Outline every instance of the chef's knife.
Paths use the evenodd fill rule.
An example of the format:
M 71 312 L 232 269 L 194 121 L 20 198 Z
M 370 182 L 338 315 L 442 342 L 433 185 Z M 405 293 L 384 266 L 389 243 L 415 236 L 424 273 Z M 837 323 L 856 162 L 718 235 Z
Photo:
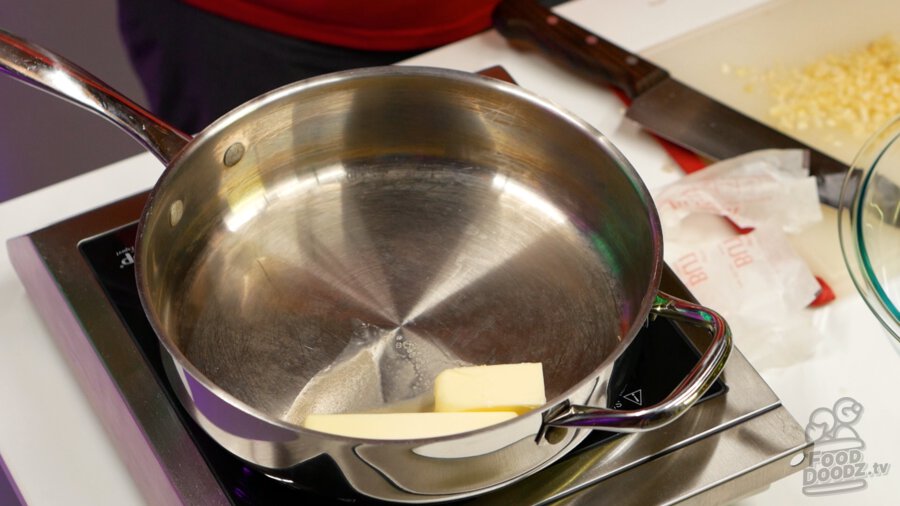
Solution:
M 837 208 L 848 166 L 703 94 L 671 77 L 666 70 L 570 22 L 532 0 L 503 0 L 493 12 L 494 27 L 514 45 L 541 48 L 557 61 L 592 80 L 613 86 L 625 94 L 631 100 L 626 116 L 663 138 L 713 160 L 721 160 L 759 149 L 778 148 L 798 148 L 810 150 L 810 173 L 816 178 L 820 202 Z

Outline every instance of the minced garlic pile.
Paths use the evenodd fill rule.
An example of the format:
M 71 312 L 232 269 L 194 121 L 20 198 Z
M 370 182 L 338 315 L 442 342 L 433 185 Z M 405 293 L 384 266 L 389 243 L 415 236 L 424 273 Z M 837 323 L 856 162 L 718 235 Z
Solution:
M 894 116 L 900 113 L 900 46 L 890 35 L 876 40 L 858 50 L 842 54 L 830 54 L 800 69 L 784 70 L 772 70 L 752 76 L 753 81 L 762 81 L 775 101 L 769 112 L 785 130 L 801 131 L 816 128 L 835 128 L 850 132 L 856 136 L 865 137 L 870 135 Z M 749 71 L 738 72 L 739 77 L 749 76 Z M 748 84 L 745 89 L 752 92 L 752 86 Z

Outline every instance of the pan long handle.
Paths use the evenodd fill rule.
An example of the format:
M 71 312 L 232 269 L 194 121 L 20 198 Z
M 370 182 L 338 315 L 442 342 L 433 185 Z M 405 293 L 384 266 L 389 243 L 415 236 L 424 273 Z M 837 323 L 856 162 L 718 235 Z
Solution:
M 651 310 L 651 316 L 662 316 L 694 324 L 705 328 L 712 334 L 712 341 L 698 362 L 681 383 L 664 399 L 658 403 L 638 410 L 624 411 L 586 406 L 569 405 L 555 412 L 544 423 L 544 427 L 601 428 L 618 432 L 641 432 L 655 429 L 673 421 L 700 399 L 713 384 L 723 369 L 732 348 L 731 332 L 727 322 L 715 311 L 659 291 Z
M 0 29 L 0 70 L 18 80 L 83 107 L 105 118 L 124 130 L 166 164 L 191 140 L 190 136 L 169 125 L 109 86 L 93 75 L 62 57 L 46 49 L 4 31 Z

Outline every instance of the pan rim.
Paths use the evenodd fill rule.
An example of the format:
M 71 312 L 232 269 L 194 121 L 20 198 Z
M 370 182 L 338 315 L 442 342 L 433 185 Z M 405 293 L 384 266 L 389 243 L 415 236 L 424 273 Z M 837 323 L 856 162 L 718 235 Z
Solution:
M 445 441 L 484 432 L 515 423 L 518 419 L 546 411 L 568 399 L 588 382 L 597 378 L 616 360 L 633 341 L 650 312 L 661 279 L 663 267 L 663 245 L 661 228 L 657 211 L 649 191 L 632 164 L 609 139 L 586 121 L 554 102 L 526 89 L 495 79 L 464 71 L 434 67 L 400 65 L 357 69 L 323 75 L 283 86 L 248 101 L 222 116 L 198 134 L 170 161 L 151 191 L 139 221 L 136 239 L 135 273 L 138 292 L 144 311 L 158 339 L 175 364 L 211 393 L 234 408 L 252 417 L 295 434 L 308 434 L 337 440 L 386 444 L 402 444 Z M 573 133 L 580 132 L 593 138 L 607 154 L 630 182 L 646 209 L 653 250 L 653 265 L 648 267 L 649 283 L 633 319 L 615 347 L 588 375 L 541 406 L 519 417 L 473 431 L 436 437 L 401 440 L 369 439 L 335 435 L 312 430 L 276 417 L 236 397 L 213 381 L 188 359 L 164 328 L 154 305 L 150 299 L 144 257 L 145 230 L 157 210 L 157 196 L 183 165 L 208 140 L 225 131 L 239 119 L 252 114 L 259 109 L 304 91 L 354 79 L 381 78 L 386 77 L 426 77 L 452 80 L 475 86 L 488 86 L 521 100 L 551 111 L 573 127 Z

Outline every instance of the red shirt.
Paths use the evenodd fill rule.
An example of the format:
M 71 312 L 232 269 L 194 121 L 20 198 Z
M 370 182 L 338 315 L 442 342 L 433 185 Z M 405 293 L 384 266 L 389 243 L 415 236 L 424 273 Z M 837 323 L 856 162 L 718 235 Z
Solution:
M 433 48 L 464 38 L 489 28 L 491 12 L 499 0 L 256 0 L 183 0 L 188 4 L 223 17 L 280 34 L 327 44 L 357 49 L 385 51 L 398 51 Z

